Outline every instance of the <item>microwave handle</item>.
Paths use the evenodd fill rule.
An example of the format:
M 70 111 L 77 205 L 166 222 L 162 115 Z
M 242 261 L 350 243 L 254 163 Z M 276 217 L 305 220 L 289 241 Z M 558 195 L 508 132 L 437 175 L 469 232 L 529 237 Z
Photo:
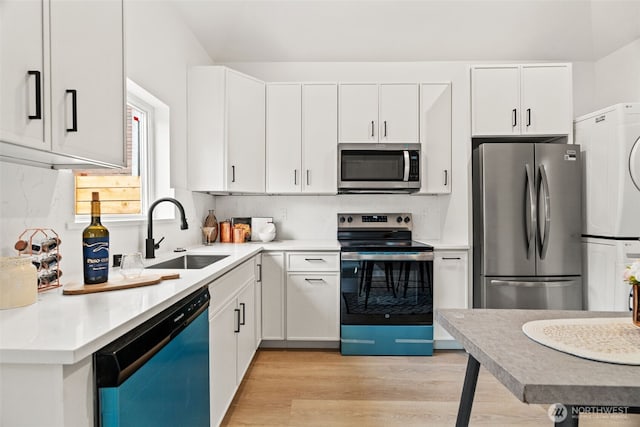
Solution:
M 404 167 L 405 165 L 404 172 L 403 181 L 407 182 L 409 181 L 410 163 L 410 157 L 408 149 L 403 151 L 404 157 Z

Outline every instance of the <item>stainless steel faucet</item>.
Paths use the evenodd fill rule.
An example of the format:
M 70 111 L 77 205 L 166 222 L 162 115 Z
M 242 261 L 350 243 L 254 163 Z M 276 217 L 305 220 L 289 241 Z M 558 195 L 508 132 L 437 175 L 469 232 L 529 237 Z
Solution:
M 146 254 L 145 258 L 148 259 L 155 258 L 155 250 L 160 248 L 160 243 L 164 240 L 164 236 L 156 243 L 154 242 L 153 235 L 153 219 L 152 214 L 155 207 L 162 202 L 170 202 L 176 205 L 181 215 L 181 230 L 188 229 L 188 224 L 186 220 L 184 208 L 180 202 L 173 198 L 166 197 L 157 200 L 151 204 L 148 213 L 148 234 L 145 242 L 146 250 Z

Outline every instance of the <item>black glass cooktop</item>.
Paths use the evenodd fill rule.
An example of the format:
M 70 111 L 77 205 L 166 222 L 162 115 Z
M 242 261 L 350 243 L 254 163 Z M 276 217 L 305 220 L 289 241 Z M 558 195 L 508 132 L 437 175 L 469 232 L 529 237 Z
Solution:
M 413 251 L 422 252 L 433 251 L 433 246 L 411 240 L 338 240 L 341 246 L 341 250 L 346 252 L 363 251 L 387 251 L 391 252 L 396 251 Z

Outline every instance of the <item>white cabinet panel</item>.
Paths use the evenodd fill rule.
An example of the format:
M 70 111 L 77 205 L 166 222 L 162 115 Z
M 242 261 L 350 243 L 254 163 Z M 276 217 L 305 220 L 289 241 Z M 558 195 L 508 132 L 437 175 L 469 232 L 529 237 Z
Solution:
M 478 66 L 472 67 L 472 135 L 477 136 L 546 135 L 572 135 L 572 84 L 570 64 L 532 64 L 528 65 L 514 65 Z
M 263 193 L 265 189 L 265 92 L 264 83 L 251 77 L 225 67 L 217 66 L 199 66 L 190 69 L 188 75 L 188 125 L 189 129 L 188 150 L 188 186 L 193 191 L 204 191 L 218 193 Z
M 496 66 L 494 67 L 480 67 L 472 69 L 472 134 L 478 136 L 482 135 L 505 136 L 520 134 L 520 120 L 519 116 L 520 102 L 520 75 L 518 66 Z
M 44 90 L 48 88 L 48 82 L 45 86 L 45 76 L 48 76 L 48 65 L 45 61 L 45 53 L 48 58 L 47 46 L 45 44 L 45 29 L 48 33 L 48 20 L 43 22 L 46 10 L 44 1 L 3 1 L 0 5 L 0 77 L 0 136 L 0 140 L 47 150 L 50 149 L 49 137 L 45 132 L 45 102 Z M 36 109 L 36 101 L 39 97 L 40 104 Z
M 422 185 L 419 193 L 428 194 L 446 194 L 451 193 L 452 172 L 451 151 L 452 126 L 451 83 L 422 83 L 420 87 L 420 139 L 422 152 L 421 163 L 421 179 Z
M 288 272 L 299 271 L 339 271 L 340 255 L 336 253 L 306 252 L 293 252 L 288 254 Z
M 52 127 L 52 147 L 54 151 L 70 155 L 97 159 L 109 163 L 124 165 L 126 153 L 124 147 L 125 95 L 123 43 L 123 6 L 121 1 L 73 2 L 58 0 L 51 0 L 51 102 L 53 114 Z
M 339 340 L 339 273 L 288 273 L 287 278 L 287 340 Z
M 302 125 L 302 111 L 301 84 L 281 84 L 275 83 L 266 85 L 266 113 L 267 189 L 267 193 L 295 193 L 301 191 L 301 167 L 302 149 L 301 145 Z
M 280 252 L 266 252 L 262 254 L 262 336 L 263 340 L 285 340 L 285 270 L 284 253 Z
M 572 82 L 570 70 L 565 66 L 522 66 L 522 133 L 535 135 L 544 134 L 570 134 L 572 130 Z
M 418 142 L 418 108 L 419 100 L 417 84 L 402 84 L 379 84 L 379 142 L 386 142 L 414 143 Z
M 434 258 L 434 308 L 438 309 L 449 308 L 468 308 L 469 295 L 468 266 L 468 255 L 466 251 L 436 251 Z M 436 322 L 434 322 L 434 339 L 439 340 L 452 340 L 453 338 Z
M 303 192 L 317 194 L 337 194 L 337 137 L 338 121 L 337 84 L 318 84 L 302 84 L 302 153 L 303 157 L 302 172 Z
M 126 162 L 125 139 L 125 90 L 123 0 L 80 2 L 59 0 L 5 1 L 0 6 L 0 76 L 0 153 L 15 161 L 24 161 L 43 166 L 86 168 L 88 164 L 110 167 L 124 166 Z
M 236 300 L 232 300 L 224 306 L 221 310 L 211 317 L 209 324 L 210 346 L 210 374 L 211 426 L 218 426 L 222 420 L 234 396 L 237 382 L 236 363 L 237 363 L 236 338 L 237 323 Z
M 339 141 L 345 143 L 370 142 L 378 142 L 378 84 L 340 84 L 339 91 Z
M 240 384 L 256 351 L 255 324 L 255 286 L 251 279 L 238 296 L 237 304 L 240 311 L 239 318 L 239 332 L 237 335 L 237 384 Z

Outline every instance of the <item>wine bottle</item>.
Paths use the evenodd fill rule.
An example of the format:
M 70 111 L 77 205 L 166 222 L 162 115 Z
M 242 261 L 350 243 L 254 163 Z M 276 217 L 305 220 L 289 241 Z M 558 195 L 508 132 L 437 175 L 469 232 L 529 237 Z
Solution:
M 84 284 L 97 284 L 107 282 L 109 269 L 109 232 L 101 223 L 100 214 L 101 216 L 99 196 L 99 192 L 92 192 L 91 211 L 91 222 L 89 226 L 84 229 L 82 237 L 83 241 L 83 258 Z

